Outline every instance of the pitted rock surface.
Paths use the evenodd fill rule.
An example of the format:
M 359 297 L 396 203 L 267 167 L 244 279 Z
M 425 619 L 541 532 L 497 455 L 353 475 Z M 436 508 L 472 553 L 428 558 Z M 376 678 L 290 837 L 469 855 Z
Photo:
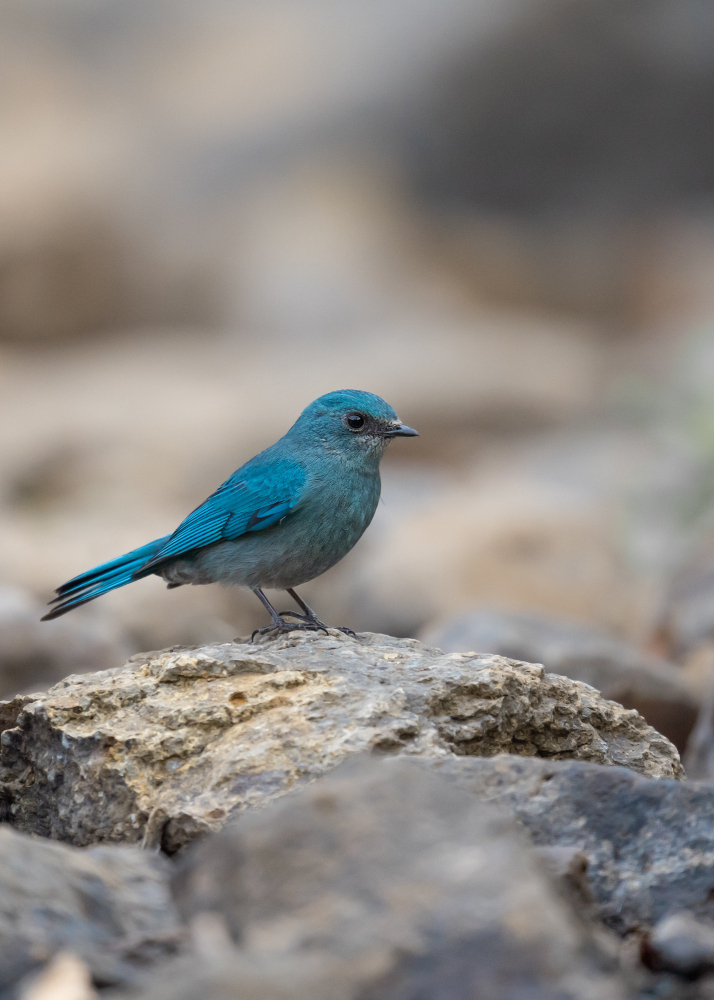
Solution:
M 0 705 L 0 798 L 4 818 L 20 829 L 81 845 L 102 842 L 142 842 L 173 852 L 204 831 L 219 829 L 231 815 L 279 796 L 298 783 L 325 774 L 351 753 L 366 751 L 440 757 L 505 753 L 561 760 L 577 759 L 625 766 L 650 777 L 677 778 L 683 774 L 676 748 L 635 713 L 607 700 L 586 684 L 544 672 L 544 668 L 495 655 L 445 654 L 413 640 L 366 633 L 354 639 L 332 631 L 327 636 L 294 632 L 279 639 L 171 649 L 137 656 L 120 668 L 69 677 L 42 695 L 22 696 Z

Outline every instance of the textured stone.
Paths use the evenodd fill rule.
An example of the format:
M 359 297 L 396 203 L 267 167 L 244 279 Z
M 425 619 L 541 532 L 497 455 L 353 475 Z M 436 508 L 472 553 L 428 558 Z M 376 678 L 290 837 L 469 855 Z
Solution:
M 131 981 L 145 962 L 175 950 L 179 937 L 179 924 L 169 889 L 170 866 L 165 858 L 130 846 L 107 845 L 83 850 L 26 836 L 3 824 L 0 828 L 0 993 L 60 951 L 70 951 L 87 962 L 96 980 L 103 984 Z
M 626 994 L 609 951 L 597 943 L 556 891 L 511 826 L 476 798 L 462 793 L 417 761 L 362 759 L 347 762 L 325 779 L 252 813 L 192 846 L 182 857 L 173 889 L 183 917 L 199 930 L 193 956 L 162 972 L 145 995 L 152 998 L 296 998 L 393 1000 L 420 997 L 491 1000 L 617 998 Z
M 698 702 L 684 681 L 681 669 L 598 630 L 537 615 L 484 609 L 473 611 L 429 629 L 422 637 L 425 642 L 449 652 L 473 649 L 542 664 L 547 670 L 590 684 L 606 697 L 638 711 L 660 732 L 667 736 L 683 751 L 697 718 Z
M 101 841 L 159 843 L 171 853 L 200 833 L 221 827 L 228 816 L 280 794 L 299 781 L 323 775 L 350 753 L 366 750 L 429 756 L 514 754 L 621 764 L 655 777 L 681 777 L 682 771 L 676 749 L 634 712 L 604 699 L 591 687 L 503 657 L 442 653 L 416 642 L 366 633 L 356 640 L 332 631 L 328 636 L 298 633 L 276 640 L 173 649 L 136 657 L 120 668 L 68 678 L 43 695 L 21 697 L 0 705 L 0 795 L 7 819 L 21 829 L 82 845 Z
M 714 785 L 666 780 L 653 781 L 622 767 L 604 767 L 580 761 L 560 762 L 500 756 L 493 758 L 436 762 L 440 773 L 454 781 L 459 788 L 511 811 L 527 830 L 534 844 L 553 853 L 564 853 L 566 865 L 578 854 L 584 860 L 582 881 L 602 920 L 622 934 L 651 927 L 667 916 L 687 909 L 703 920 L 714 920 Z

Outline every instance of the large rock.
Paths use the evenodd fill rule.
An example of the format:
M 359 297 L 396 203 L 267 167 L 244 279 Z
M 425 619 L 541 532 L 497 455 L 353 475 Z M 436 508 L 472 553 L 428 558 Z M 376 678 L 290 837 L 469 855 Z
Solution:
M 351 761 L 328 778 L 249 816 L 198 843 L 184 856 L 174 886 L 180 911 L 198 932 L 196 954 L 161 973 L 145 996 L 156 998 L 317 998 L 321 1000 L 424 997 L 514 1000 L 522 997 L 603 1000 L 626 995 L 611 959 L 552 888 L 548 879 L 508 824 L 473 797 L 459 791 L 415 761 Z
M 132 980 L 147 961 L 175 951 L 180 941 L 179 922 L 169 889 L 170 863 L 155 853 L 143 852 L 136 847 L 111 845 L 82 850 L 26 836 L 5 825 L 0 826 L 0 995 L 20 978 L 60 951 L 70 951 L 84 958 L 99 984 L 119 983 Z
M 683 679 L 681 670 L 601 631 L 575 624 L 545 617 L 480 608 L 427 630 L 422 637 L 427 643 L 448 652 L 473 649 L 542 664 L 547 670 L 585 682 L 598 689 L 605 697 L 637 710 L 658 730 L 670 739 L 683 751 L 697 718 L 698 703 Z
M 542 666 L 475 654 L 443 654 L 416 641 L 366 633 L 353 640 L 338 632 L 321 635 L 294 632 L 281 639 L 169 650 L 133 657 L 124 667 L 68 678 L 41 696 L 22 696 L 0 705 L 0 796 L 6 818 L 19 828 L 81 845 L 105 841 L 159 844 L 171 854 L 201 832 L 221 827 L 229 816 L 279 795 L 299 781 L 321 776 L 356 751 L 436 756 L 513 754 L 622 764 L 649 776 L 675 778 L 683 774 L 676 748 L 635 713 L 605 699 L 587 685 L 545 672 Z
M 666 917 L 687 909 L 700 918 L 714 919 L 714 786 L 676 781 L 652 781 L 622 767 L 607 768 L 579 761 L 559 762 L 500 756 L 493 758 L 439 762 L 439 772 L 453 780 L 459 788 L 507 809 L 523 824 L 536 846 L 582 857 L 585 883 L 596 903 L 600 917 L 621 934 L 651 926 Z

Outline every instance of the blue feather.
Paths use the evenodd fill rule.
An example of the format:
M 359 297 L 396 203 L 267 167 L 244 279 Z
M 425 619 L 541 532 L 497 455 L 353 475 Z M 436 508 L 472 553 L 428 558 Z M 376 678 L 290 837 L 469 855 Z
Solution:
M 304 469 L 293 461 L 284 460 L 263 466 L 252 460 L 234 474 L 183 521 L 162 547 L 138 571 L 143 575 L 145 570 L 151 571 L 168 560 L 217 542 L 235 540 L 246 532 L 266 529 L 282 520 L 299 502 L 306 477 Z
M 258 456 L 235 473 L 204 502 L 185 519 L 174 532 L 73 578 L 56 590 L 57 596 L 52 603 L 57 605 L 41 620 L 49 620 L 115 589 L 151 574 L 161 565 L 194 550 L 225 540 L 232 540 L 247 532 L 263 530 L 281 521 L 296 505 L 306 478 L 304 470 L 296 462 L 283 460 L 262 465 Z
M 125 585 L 135 579 L 135 574 L 147 560 L 153 556 L 168 540 L 170 536 L 164 536 L 111 561 L 96 567 L 72 579 L 56 590 L 57 596 L 51 603 L 58 604 L 41 619 L 50 620 L 107 592 Z
M 172 586 L 194 583 L 230 583 L 252 587 L 265 605 L 262 587 L 291 589 L 327 571 L 353 547 L 371 521 L 380 495 L 379 464 L 388 442 L 397 436 L 416 436 L 416 432 L 401 424 L 393 408 L 374 394 L 353 390 L 342 390 L 322 396 L 307 407 L 281 439 L 245 464 L 185 519 L 173 533 L 80 575 L 58 588 L 48 620 L 130 582 L 155 573 Z M 271 608 L 275 627 L 289 627 Z M 300 627 L 322 627 L 308 622 Z

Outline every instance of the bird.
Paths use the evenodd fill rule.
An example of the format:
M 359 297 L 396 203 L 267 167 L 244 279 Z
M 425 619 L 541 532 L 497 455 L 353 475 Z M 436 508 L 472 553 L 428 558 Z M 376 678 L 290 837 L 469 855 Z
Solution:
M 58 588 L 43 621 L 54 619 L 113 590 L 153 574 L 163 578 L 169 588 L 216 583 L 248 586 L 270 614 L 271 624 L 252 633 L 274 636 L 296 630 L 324 630 L 328 628 L 294 589 L 326 572 L 351 550 L 371 523 L 381 494 L 380 462 L 390 441 L 398 437 L 417 437 L 419 432 L 401 422 L 394 409 L 380 397 L 363 390 L 339 390 L 322 395 L 307 406 L 284 436 L 240 467 L 219 488 L 181 522 L 175 531 L 77 576 Z M 264 593 L 264 588 L 285 590 L 301 610 L 277 612 Z M 344 634 L 356 635 L 350 628 L 339 627 Z

